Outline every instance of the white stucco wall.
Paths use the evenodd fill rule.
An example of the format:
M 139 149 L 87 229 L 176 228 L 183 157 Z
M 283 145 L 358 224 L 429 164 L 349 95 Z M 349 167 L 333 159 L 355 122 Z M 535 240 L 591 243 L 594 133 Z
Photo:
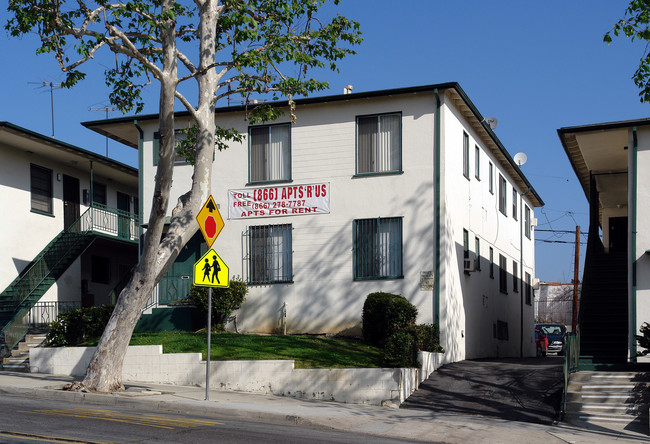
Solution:
M 636 204 L 636 257 L 632 259 L 636 261 L 636 295 L 630 294 L 637 299 L 633 302 L 636 309 L 636 321 L 632 316 L 630 317 L 634 334 L 639 334 L 639 329 L 644 322 L 650 323 L 650 255 L 645 253 L 650 249 L 650 204 L 650 176 L 648 172 L 650 168 L 650 128 L 643 126 L 637 129 L 638 144 L 637 157 L 637 193 L 635 198 Z M 633 146 L 631 130 L 629 146 Z M 630 303 L 631 316 L 633 314 L 633 307 Z M 628 186 L 630 193 L 632 193 L 632 187 Z M 632 218 L 630 214 L 630 222 Z
M 64 220 L 63 189 L 63 174 L 79 179 L 80 215 L 88 208 L 83 202 L 82 189 L 90 189 L 90 162 L 81 156 L 73 163 L 60 161 L 56 155 L 57 150 L 52 147 L 48 158 L 30 151 L 21 145 L 15 146 L 0 143 L 0 206 L 6 209 L 0 222 L 0 291 L 4 290 L 18 275 L 63 229 Z M 31 211 L 31 186 L 30 163 L 52 170 L 52 215 Z M 81 289 L 81 262 L 78 258 L 40 300 L 44 301 L 79 301 Z M 111 178 L 95 174 L 92 180 L 107 185 L 107 206 L 115 208 L 117 204 L 117 190 L 132 196 L 137 194 L 137 187 L 120 183 Z
M 534 229 L 530 239 L 522 235 L 523 225 L 522 195 L 526 190 L 516 188 L 519 197 L 517 220 L 513 219 L 512 196 L 514 181 L 505 171 L 457 109 L 448 100 L 443 111 L 445 121 L 443 172 L 444 182 L 442 219 L 444 236 L 443 243 L 446 279 L 442 300 L 441 319 L 445 320 L 447 333 L 456 335 L 445 340 L 447 353 L 455 354 L 461 359 L 494 356 L 519 356 L 523 349 L 524 356 L 533 356 L 534 350 L 533 306 L 522 302 L 526 298 L 520 281 L 516 293 L 513 288 L 513 261 L 517 262 L 517 275 L 520 280 L 527 271 L 534 279 Z M 468 231 L 470 258 L 477 260 L 476 237 L 480 245 L 480 271 L 463 273 L 464 229 Z M 503 255 L 507 262 L 507 295 L 501 292 L 499 286 L 499 255 Z M 505 216 L 498 209 L 499 173 L 507 180 Z M 469 179 L 463 175 L 463 131 L 469 135 Z M 497 321 L 508 322 L 508 341 L 494 338 L 493 331 Z M 480 152 L 480 180 L 476 178 L 475 149 L 478 145 Z M 489 190 L 489 162 L 493 163 L 493 195 Z M 494 278 L 490 277 L 490 246 L 494 253 Z M 528 198 L 524 196 L 523 201 L 531 210 L 531 218 L 535 212 Z M 523 337 L 520 319 L 523 312 Z M 523 274 L 521 269 L 523 252 Z
M 247 300 L 237 314 L 237 327 L 243 331 L 266 332 L 278 330 L 282 305 L 287 304 L 288 332 L 359 334 L 364 297 L 375 290 L 402 294 L 419 308 L 418 323 L 429 323 L 435 320 L 435 299 L 433 290 L 420 290 L 420 272 L 435 270 L 434 145 L 434 120 L 436 101 L 432 92 L 415 95 L 400 95 L 298 106 L 297 119 L 291 130 L 292 162 L 292 185 L 328 182 L 331 190 L 329 214 L 261 218 L 253 220 L 228 219 L 227 190 L 247 188 L 248 172 L 248 142 L 233 144 L 228 150 L 216 153 L 213 171 L 212 193 L 225 221 L 225 227 L 213 246 L 229 267 L 232 276 L 245 274 L 245 233 L 251 225 L 292 224 L 294 283 L 251 286 Z M 521 215 L 516 222 L 512 217 L 512 179 L 507 176 L 456 108 L 447 101 L 444 106 L 441 131 L 442 153 L 441 215 L 442 223 L 441 305 L 441 340 L 446 351 L 444 359 L 454 360 L 492 356 L 519 356 L 522 338 L 520 324 L 522 288 L 515 294 L 512 290 L 512 260 L 521 265 Z M 353 281 L 353 220 L 377 217 L 403 217 L 403 279 Z M 402 112 L 402 174 L 355 178 L 355 116 L 390 112 Z M 152 137 L 156 123 L 143 124 L 143 214 L 149 213 L 155 172 L 152 156 Z M 470 250 L 475 253 L 474 238 L 478 236 L 481 243 L 481 271 L 467 275 L 462 271 L 463 227 L 470 231 Z M 192 170 L 191 166 L 176 166 L 171 203 L 189 188 Z M 533 307 L 524 303 L 524 354 L 533 355 Z M 508 179 L 508 217 L 499 213 L 497 205 L 499 171 Z M 224 127 L 233 126 L 243 134 L 248 133 L 248 123 L 239 115 L 217 114 L 217 122 Z M 462 134 L 464 127 L 470 136 L 470 181 L 464 178 L 462 172 Z M 524 270 L 534 278 L 534 241 L 523 237 Z M 508 295 L 499 293 L 498 254 L 508 257 Z M 493 326 L 498 320 L 508 322 L 509 341 L 493 339 Z M 481 181 L 474 178 L 474 144 L 481 148 Z M 488 250 L 493 245 L 496 263 L 494 279 L 489 278 Z M 494 164 L 494 195 L 488 191 L 488 160 Z M 287 116 L 273 123 L 287 122 Z M 517 190 L 520 195 L 528 190 Z

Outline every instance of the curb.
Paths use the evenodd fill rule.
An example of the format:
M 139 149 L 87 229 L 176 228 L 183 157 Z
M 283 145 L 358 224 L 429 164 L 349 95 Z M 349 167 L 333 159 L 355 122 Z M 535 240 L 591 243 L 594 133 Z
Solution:
M 0 394 L 34 399 L 70 402 L 93 405 L 155 411 L 164 413 L 181 414 L 205 417 L 219 416 L 230 419 L 258 421 L 272 424 L 285 425 L 300 425 L 329 430 L 346 430 L 327 426 L 300 416 L 254 410 L 238 409 L 219 406 L 217 401 L 166 399 L 159 400 L 153 398 L 163 396 L 174 396 L 168 393 L 135 396 L 122 393 L 101 394 L 95 393 L 65 391 L 58 387 L 34 388 L 28 388 L 0 387 Z

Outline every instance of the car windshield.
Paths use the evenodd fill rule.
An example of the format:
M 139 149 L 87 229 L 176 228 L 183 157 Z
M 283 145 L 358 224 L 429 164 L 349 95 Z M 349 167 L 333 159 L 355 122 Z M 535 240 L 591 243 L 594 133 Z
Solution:
M 542 332 L 547 335 L 556 335 L 560 336 L 562 335 L 562 331 L 560 326 L 542 326 L 541 329 Z

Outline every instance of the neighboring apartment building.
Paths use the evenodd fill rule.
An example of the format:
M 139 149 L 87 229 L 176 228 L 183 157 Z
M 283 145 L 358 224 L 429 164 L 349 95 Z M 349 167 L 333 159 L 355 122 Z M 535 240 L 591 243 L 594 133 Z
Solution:
M 139 226 L 132 214 L 137 213 L 138 174 L 136 169 L 85 150 L 6 122 L 0 122 L 0 207 L 5 208 L 0 223 L 0 342 L 10 349 L 25 333 L 28 320 L 34 323 L 51 321 L 61 307 L 108 304 L 113 302 L 121 281 L 137 261 Z
M 650 322 L 650 232 L 649 228 L 650 208 L 647 203 L 650 196 L 650 175 L 645 174 L 646 166 L 650 166 L 650 119 L 632 120 L 562 128 L 557 132 L 588 200 L 590 211 L 589 239 L 585 259 L 580 318 L 580 343 L 581 365 L 590 368 L 637 361 L 637 345 L 634 337 L 644 322 Z
M 263 333 L 279 331 L 284 322 L 289 333 L 360 335 L 362 307 L 368 293 L 383 291 L 403 295 L 419 309 L 418 323 L 439 323 L 446 362 L 472 358 L 534 355 L 532 285 L 535 274 L 533 211 L 544 203 L 458 83 L 444 84 L 295 100 L 297 121 L 291 125 L 288 113 L 276 121 L 250 126 L 243 107 L 218 108 L 215 113 L 218 125 L 235 128 L 247 136 L 244 143 L 231 143 L 229 149 L 215 153 L 212 192 L 226 225 L 213 246 L 235 275 L 249 283 L 250 292 L 236 319 L 239 330 Z M 148 216 L 156 170 L 158 116 L 152 115 L 83 123 L 87 127 L 139 149 L 142 213 Z M 172 295 L 192 273 L 192 267 L 206 249 L 199 234 L 188 245 L 159 288 L 160 300 L 169 301 L 185 298 L 186 288 Z M 171 203 L 189 188 L 193 168 L 180 158 L 175 169 Z M 188 127 L 187 113 L 177 113 L 177 128 Z

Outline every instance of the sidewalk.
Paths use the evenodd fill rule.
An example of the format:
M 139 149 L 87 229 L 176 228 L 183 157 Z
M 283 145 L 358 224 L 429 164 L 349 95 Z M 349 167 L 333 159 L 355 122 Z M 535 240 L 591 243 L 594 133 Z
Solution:
M 598 431 L 580 429 L 566 424 L 544 425 L 457 414 L 451 415 L 423 411 L 319 401 L 310 401 L 278 396 L 211 390 L 207 402 L 205 388 L 164 385 L 143 384 L 135 382 L 125 382 L 126 391 L 118 394 L 99 394 L 61 391 L 62 387 L 75 379 L 68 376 L 10 372 L 0 371 L 0 394 L 42 399 L 63 400 L 94 405 L 113 406 L 224 419 L 231 418 L 280 424 L 301 424 L 344 431 L 373 434 L 416 441 L 431 441 L 451 443 L 505 443 L 509 442 L 530 444 L 579 443 L 638 443 L 650 441 L 650 436 L 624 431 L 604 428 Z

